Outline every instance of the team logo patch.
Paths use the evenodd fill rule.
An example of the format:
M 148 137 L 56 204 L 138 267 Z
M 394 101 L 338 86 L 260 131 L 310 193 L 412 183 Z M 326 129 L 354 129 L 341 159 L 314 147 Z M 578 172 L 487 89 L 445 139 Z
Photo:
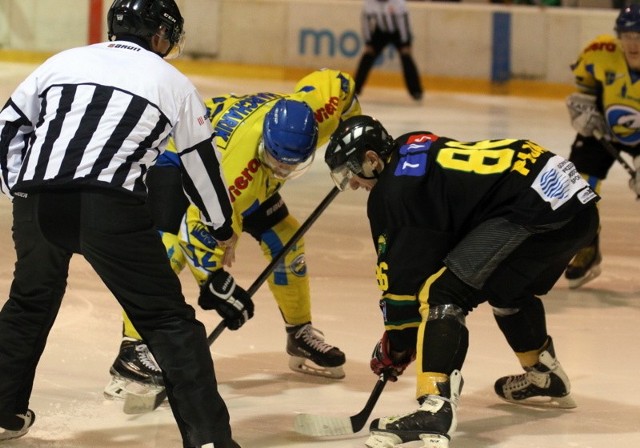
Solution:
M 548 202 L 553 210 L 557 209 L 567 202 L 570 198 L 576 195 L 588 185 L 578 172 L 573 164 L 567 160 L 559 156 L 554 156 L 547 161 L 545 166 L 536 178 L 531 186 L 545 202 Z
M 607 121 L 610 125 L 612 131 L 616 139 L 622 143 L 630 146 L 634 146 L 640 143 L 640 112 L 630 107 L 623 105 L 613 105 L 607 109 L 606 114 Z
M 378 238 L 377 243 L 377 255 L 380 256 L 385 254 L 386 253 L 387 245 L 386 235 L 385 234 L 381 234 Z
M 569 185 L 563 182 L 563 181 L 557 173 L 556 171 L 546 171 L 542 176 L 540 180 L 540 184 L 542 188 L 543 193 L 547 196 L 551 198 L 555 198 L 560 199 L 566 198 L 569 190 Z

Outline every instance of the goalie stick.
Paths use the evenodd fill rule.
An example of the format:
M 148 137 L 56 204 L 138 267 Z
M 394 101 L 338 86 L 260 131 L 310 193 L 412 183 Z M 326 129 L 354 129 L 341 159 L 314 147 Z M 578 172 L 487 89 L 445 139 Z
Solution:
M 365 425 L 372 412 L 375 405 L 384 389 L 389 377 L 385 371 L 380 376 L 363 409 L 358 413 L 350 417 L 327 416 L 307 414 L 299 414 L 295 417 L 294 424 L 295 431 L 302 434 L 315 437 L 348 435 L 359 432 Z
M 270 262 L 247 290 L 248 295 L 253 296 L 271 274 L 275 268 L 282 260 L 291 249 L 303 236 L 338 194 L 340 191 L 335 185 L 326 196 L 314 210 L 286 244 L 283 247 L 279 254 L 275 257 Z M 160 392 L 150 391 L 145 392 L 132 390 L 127 390 L 123 407 L 123 413 L 131 415 L 140 414 L 150 412 L 158 408 L 167 396 L 166 390 L 163 388 Z M 224 321 L 221 321 L 207 337 L 207 341 L 210 347 L 214 342 L 226 328 Z

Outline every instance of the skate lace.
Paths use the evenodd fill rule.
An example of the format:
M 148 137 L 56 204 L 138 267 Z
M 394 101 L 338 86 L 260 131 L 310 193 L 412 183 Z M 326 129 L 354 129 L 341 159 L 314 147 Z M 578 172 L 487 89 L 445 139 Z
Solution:
M 138 360 L 142 363 L 143 366 L 152 371 L 160 373 L 161 371 L 152 353 L 148 349 L 147 344 L 140 344 L 135 347 L 136 352 Z
M 309 346 L 318 352 L 325 353 L 334 348 L 330 345 L 324 342 L 324 334 L 319 330 L 315 328 L 310 324 L 307 324 L 300 329 L 295 335 L 296 339 L 302 338 L 303 341 Z
M 549 381 L 550 381 L 549 374 L 533 370 L 524 374 L 516 375 L 508 378 L 505 385 L 505 389 L 512 391 L 516 391 L 528 388 L 529 386 L 548 387 Z

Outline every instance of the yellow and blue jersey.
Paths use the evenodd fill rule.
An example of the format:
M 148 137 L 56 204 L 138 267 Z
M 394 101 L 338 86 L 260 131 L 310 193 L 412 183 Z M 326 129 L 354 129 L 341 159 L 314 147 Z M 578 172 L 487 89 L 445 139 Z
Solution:
M 618 142 L 628 146 L 636 146 L 640 141 L 640 72 L 629 69 L 619 39 L 609 35 L 600 35 L 588 44 L 580 54 L 577 61 L 571 66 L 575 79 L 576 84 L 580 91 L 590 94 L 596 95 L 603 114 L 613 137 Z

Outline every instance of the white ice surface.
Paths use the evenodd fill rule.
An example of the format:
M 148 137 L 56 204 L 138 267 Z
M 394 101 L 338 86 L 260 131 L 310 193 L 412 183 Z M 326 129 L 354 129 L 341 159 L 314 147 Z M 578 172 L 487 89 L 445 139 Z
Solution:
M 545 299 L 549 332 L 554 338 L 558 356 L 570 377 L 578 407 L 571 411 L 543 410 L 506 404 L 493 395 L 493 383 L 498 376 L 519 372 L 519 366 L 495 324 L 486 304 L 469 315 L 470 346 L 463 372 L 465 383 L 459 410 L 459 424 L 451 448 L 584 448 L 599 447 L 632 448 L 640 447 L 640 353 L 638 347 L 640 315 L 640 207 L 627 188 L 627 173 L 615 164 L 605 185 L 601 202 L 603 274 L 580 290 L 569 290 L 563 278 Z M 360 411 L 376 381 L 368 366 L 370 353 L 382 330 L 374 272 L 374 255 L 364 208 L 366 193 L 358 191 L 341 193 L 305 237 L 313 300 L 314 324 L 347 355 L 345 380 L 334 381 L 304 376 L 288 371 L 283 323 L 266 285 L 255 294 L 256 317 L 238 332 L 225 331 L 212 347 L 220 390 L 229 407 L 235 438 L 246 448 L 339 448 L 364 447 L 366 429 L 352 436 L 326 439 L 307 438 L 292 431 L 296 412 L 348 416 Z M 75 256 L 63 305 L 41 361 L 30 405 L 38 419 L 26 437 L 2 445 L 19 448 L 74 448 L 78 447 L 141 448 L 181 447 L 181 440 L 169 409 L 165 407 L 144 416 L 123 415 L 120 403 L 104 400 L 101 392 L 109 379 L 108 371 L 120 344 L 121 319 L 118 305 L 81 256 Z M 510 137 L 529 138 L 566 157 L 573 137 L 563 101 L 430 92 L 428 87 L 422 104 L 415 104 L 403 90 L 367 88 L 361 98 L 364 112 L 378 117 L 393 135 L 420 129 L 463 140 Z M 303 221 L 332 187 L 321 153 L 310 172 L 284 186 L 283 193 L 291 212 Z M 205 97 L 227 92 L 290 91 L 295 83 L 256 80 L 192 77 Z M 414 375 L 408 371 L 398 382 L 387 385 L 371 418 L 414 410 Z M 4 253 L 0 267 L 1 296 L 7 297 L 15 258 L 11 237 L 10 201 L 0 198 L 0 247 Z M 249 286 L 267 264 L 253 240 L 245 235 L 238 249 L 237 262 L 232 271 L 241 285 Z M 4 101 L 32 67 L 19 64 L 0 63 L 0 102 Z M 188 301 L 195 306 L 196 288 L 188 273 L 181 276 Z M 210 331 L 219 321 L 215 313 L 198 310 L 198 315 Z

